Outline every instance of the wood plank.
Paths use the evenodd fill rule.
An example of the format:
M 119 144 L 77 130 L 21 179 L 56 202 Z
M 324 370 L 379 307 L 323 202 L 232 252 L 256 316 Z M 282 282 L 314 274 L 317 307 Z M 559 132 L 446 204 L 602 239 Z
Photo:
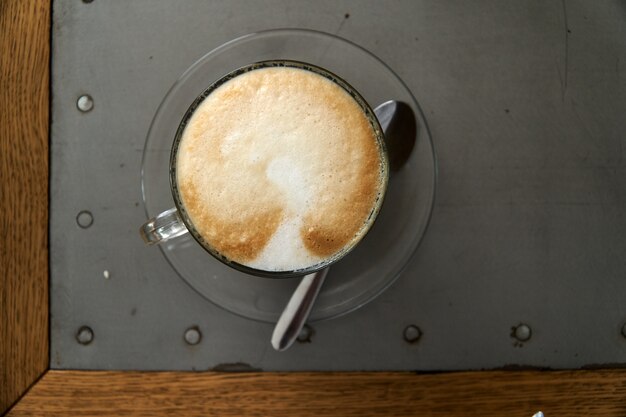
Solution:
M 0 229 L 0 415 L 48 368 L 48 249 L 47 245 L 48 207 L 48 145 L 50 1 L 1 0 L 0 5 L 0 210 L 2 217 Z
M 391 416 L 420 415 L 447 416 L 530 416 L 540 409 L 547 416 L 626 416 L 626 370 L 599 370 L 594 371 L 496 371 L 429 374 L 397 373 L 238 373 L 51 371 L 18 403 L 8 416 L 60 416 L 71 415 L 195 416 L 230 415 L 313 416 L 325 415 L 354 416 L 386 415 Z

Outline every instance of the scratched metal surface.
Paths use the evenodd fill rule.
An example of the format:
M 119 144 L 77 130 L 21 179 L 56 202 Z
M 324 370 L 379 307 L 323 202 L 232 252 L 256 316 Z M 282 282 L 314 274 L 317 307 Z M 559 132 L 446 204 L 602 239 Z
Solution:
M 563 368 L 626 363 L 626 338 L 620 332 L 626 321 L 626 170 L 623 157 L 626 144 L 626 4 L 620 1 L 397 1 L 273 1 L 183 2 L 137 0 L 129 2 L 56 0 L 53 9 L 52 114 L 51 149 L 51 367 L 57 369 L 175 369 L 354 370 L 444 370 L 498 368 L 512 365 Z M 286 353 L 272 352 L 268 341 L 273 326 L 237 317 L 209 303 L 179 279 L 159 251 L 144 249 L 136 230 L 144 220 L 139 183 L 142 148 L 152 116 L 169 87 L 188 66 L 207 51 L 241 34 L 278 27 L 310 28 L 337 34 L 364 46 L 389 64 L 408 84 L 425 111 L 434 138 L 440 167 L 437 199 L 429 231 L 405 274 L 378 299 L 350 315 L 315 324 L 311 343 L 297 344 Z M 76 109 L 76 98 L 85 92 L 94 96 L 94 110 L 83 114 Z M 199 326 L 203 339 L 195 346 L 186 345 L 182 335 L 190 326 Z M 510 330 L 522 322 L 531 327 L 530 341 L 518 342 Z M 420 328 L 423 336 L 412 345 L 403 339 L 404 328 L 412 323 Z M 93 213 L 93 225 L 85 230 L 76 225 L 76 216 L 82 209 Z M 78 344 L 75 334 L 82 325 L 94 329 L 91 344 Z

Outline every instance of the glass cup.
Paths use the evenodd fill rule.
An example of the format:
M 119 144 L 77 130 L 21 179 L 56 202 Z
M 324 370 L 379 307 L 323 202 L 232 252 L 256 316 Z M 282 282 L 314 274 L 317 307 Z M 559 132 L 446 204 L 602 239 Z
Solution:
M 152 218 L 142 225 L 140 229 L 140 234 L 146 244 L 151 245 L 159 244 L 188 233 L 210 254 L 223 263 L 242 272 L 263 277 L 278 278 L 300 276 L 316 272 L 329 266 L 344 257 L 362 240 L 374 223 L 382 205 L 387 186 L 389 174 L 389 164 L 382 130 L 373 110 L 361 95 L 343 79 L 329 71 L 318 66 L 298 61 L 282 60 L 270 60 L 253 63 L 237 69 L 221 77 L 202 92 L 191 104 L 180 122 L 173 141 L 169 163 L 170 187 L 175 207 L 167 210 Z M 383 177 L 378 196 L 366 224 L 359 232 L 358 238 L 354 239 L 337 253 L 312 266 L 302 269 L 286 271 L 277 271 L 256 269 L 236 262 L 222 255 L 206 241 L 194 226 L 186 211 L 177 187 L 177 161 L 178 149 L 186 126 L 197 108 L 212 92 L 226 82 L 249 71 L 269 67 L 285 67 L 303 69 L 318 74 L 335 83 L 353 97 L 369 121 L 375 134 L 381 158 L 381 172 Z

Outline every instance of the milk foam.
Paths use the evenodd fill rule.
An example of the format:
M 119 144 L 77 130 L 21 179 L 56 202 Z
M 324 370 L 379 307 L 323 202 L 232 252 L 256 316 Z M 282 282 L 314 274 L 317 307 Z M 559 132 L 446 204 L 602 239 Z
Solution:
M 194 226 L 208 244 L 233 261 L 266 271 L 282 271 L 306 268 L 333 256 L 360 236 L 384 184 L 380 152 L 373 129 L 357 102 L 338 85 L 310 71 L 292 68 L 263 68 L 247 72 L 225 83 L 209 95 L 196 110 L 184 131 L 177 155 L 177 175 L 179 192 L 186 211 Z

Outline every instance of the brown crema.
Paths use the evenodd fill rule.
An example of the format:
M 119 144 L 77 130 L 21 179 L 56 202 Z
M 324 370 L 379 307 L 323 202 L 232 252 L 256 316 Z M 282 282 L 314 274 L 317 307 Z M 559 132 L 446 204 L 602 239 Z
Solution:
M 339 253 L 367 231 L 370 217 L 385 186 L 385 171 L 381 147 L 370 121 L 356 100 L 339 85 L 314 72 L 298 68 L 268 67 L 248 71 L 226 82 L 212 92 L 197 108 L 186 126 L 180 143 L 176 162 L 177 184 L 183 207 L 194 228 L 213 249 L 232 261 L 265 271 L 287 271 L 307 268 Z

